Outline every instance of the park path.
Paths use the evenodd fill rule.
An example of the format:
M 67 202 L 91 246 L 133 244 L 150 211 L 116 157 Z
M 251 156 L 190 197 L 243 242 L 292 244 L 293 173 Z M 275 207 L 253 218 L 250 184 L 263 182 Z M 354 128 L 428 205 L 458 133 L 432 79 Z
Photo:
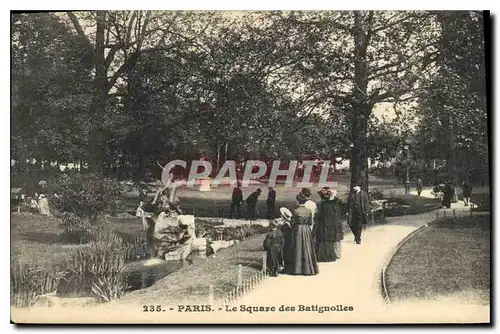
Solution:
M 453 208 L 457 216 L 469 214 L 468 208 L 464 207 L 463 202 L 453 203 L 451 209 L 441 209 L 417 215 L 394 217 L 387 218 L 387 224 L 371 227 L 363 232 L 361 245 L 355 244 L 351 233 L 346 233 L 342 246 L 342 259 L 332 263 L 319 263 L 320 274 L 313 276 L 294 276 L 282 275 L 276 278 L 269 278 L 237 303 L 241 305 L 293 305 L 298 308 L 298 305 L 349 306 L 354 308 L 355 312 L 335 312 L 336 316 L 329 316 L 329 321 L 349 322 L 436 321 L 445 321 L 456 322 L 467 321 L 466 317 L 457 315 L 463 312 L 472 312 L 469 319 L 477 321 L 489 319 L 489 308 L 476 308 L 465 304 L 428 302 L 420 303 L 394 304 L 386 305 L 381 295 L 381 271 L 384 264 L 401 241 L 411 233 L 436 218 L 436 211 L 442 217 L 446 210 L 448 216 L 453 215 Z M 306 321 L 312 316 L 310 312 L 294 313 L 293 319 Z

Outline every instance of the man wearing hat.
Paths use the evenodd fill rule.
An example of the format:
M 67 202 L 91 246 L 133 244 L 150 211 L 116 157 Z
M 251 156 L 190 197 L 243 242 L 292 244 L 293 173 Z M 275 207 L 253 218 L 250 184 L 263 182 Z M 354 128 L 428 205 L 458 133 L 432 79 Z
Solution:
M 246 202 L 248 214 L 248 218 L 252 220 L 256 218 L 256 208 L 258 197 L 259 197 L 261 193 L 261 189 L 259 188 L 254 192 L 247 197 Z
M 348 199 L 348 223 L 355 238 L 356 245 L 361 243 L 361 233 L 363 228 L 367 223 L 367 217 L 369 213 L 369 203 L 368 196 L 366 192 L 362 191 L 359 184 L 353 184 L 353 189 Z
M 268 196 L 266 201 L 267 211 L 267 218 L 270 219 L 274 218 L 275 216 L 275 206 L 276 196 L 276 192 L 273 187 L 269 187 L 269 189 Z

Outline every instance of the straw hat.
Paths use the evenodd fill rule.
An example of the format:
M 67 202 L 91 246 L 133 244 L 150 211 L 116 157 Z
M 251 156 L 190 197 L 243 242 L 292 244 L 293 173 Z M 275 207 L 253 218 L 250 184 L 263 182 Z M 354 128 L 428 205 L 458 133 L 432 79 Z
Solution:
M 283 219 L 287 220 L 291 219 L 292 215 L 292 212 L 288 209 L 284 207 L 281 207 L 280 209 L 280 213 Z

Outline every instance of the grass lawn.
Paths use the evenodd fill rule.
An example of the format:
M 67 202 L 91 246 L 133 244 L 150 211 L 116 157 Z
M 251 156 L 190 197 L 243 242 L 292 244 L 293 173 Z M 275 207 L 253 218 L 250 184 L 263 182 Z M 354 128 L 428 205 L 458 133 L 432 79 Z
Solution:
M 398 194 L 390 197 L 391 202 L 398 203 L 398 206 L 391 209 L 385 209 L 385 217 L 390 217 L 406 215 L 412 215 L 417 214 L 435 209 L 441 207 L 441 204 L 439 200 L 431 198 L 409 194 Z
M 387 270 L 387 287 L 390 298 L 395 301 L 415 298 L 420 299 L 432 299 L 449 296 L 454 296 L 472 303 L 489 304 L 490 284 L 490 219 L 490 215 L 454 218 L 431 225 L 419 232 L 400 248 L 393 258 Z
M 59 237 L 60 230 L 58 221 L 54 218 L 37 215 L 23 214 L 11 214 L 11 260 L 18 259 L 24 262 L 31 263 L 36 263 L 41 266 L 50 265 L 56 265 L 63 262 L 68 256 L 68 252 L 80 246 L 63 243 Z M 138 218 L 110 218 L 111 228 L 119 232 L 139 237 L 143 236 L 142 227 Z

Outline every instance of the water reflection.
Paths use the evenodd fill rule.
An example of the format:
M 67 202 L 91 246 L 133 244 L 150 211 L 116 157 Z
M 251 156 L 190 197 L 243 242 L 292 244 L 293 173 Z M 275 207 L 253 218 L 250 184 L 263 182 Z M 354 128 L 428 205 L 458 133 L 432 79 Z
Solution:
M 127 283 L 129 287 L 128 291 L 131 291 L 146 288 L 152 285 L 157 281 L 176 271 L 180 270 L 194 264 L 198 263 L 207 257 L 205 256 L 192 254 L 185 260 L 172 260 L 168 261 L 157 259 L 134 261 L 130 263 L 125 267 L 124 272 L 127 278 Z

